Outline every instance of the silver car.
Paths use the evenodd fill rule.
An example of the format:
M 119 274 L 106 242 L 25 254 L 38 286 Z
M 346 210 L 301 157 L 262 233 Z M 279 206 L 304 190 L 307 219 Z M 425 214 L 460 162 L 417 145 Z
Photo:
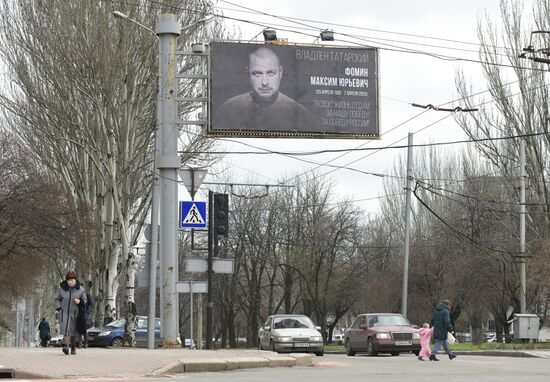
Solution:
M 318 356 L 323 356 L 324 352 L 324 345 L 322 336 L 320 332 L 321 328 L 314 325 L 309 317 L 302 315 L 271 315 L 258 332 L 258 346 L 260 350 L 270 350 L 276 352 L 307 352 L 314 353 Z

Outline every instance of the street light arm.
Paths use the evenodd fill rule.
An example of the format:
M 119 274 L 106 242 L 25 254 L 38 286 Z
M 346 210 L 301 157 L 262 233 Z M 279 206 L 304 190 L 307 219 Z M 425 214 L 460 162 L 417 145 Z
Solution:
M 198 24 L 203 23 L 205 26 L 214 20 L 216 16 L 214 15 L 208 15 L 201 19 L 200 19 L 193 23 L 182 27 L 181 30 L 182 31 L 190 28 Z
M 118 18 L 124 19 L 129 21 L 148 31 L 154 35 L 157 39 L 158 40 L 159 38 L 156 33 L 152 29 L 137 21 L 131 18 L 127 15 L 119 11 L 113 11 L 113 15 Z

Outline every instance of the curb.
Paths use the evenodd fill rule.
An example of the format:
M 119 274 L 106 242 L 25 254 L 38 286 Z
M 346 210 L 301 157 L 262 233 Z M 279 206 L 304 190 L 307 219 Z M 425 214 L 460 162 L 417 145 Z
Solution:
M 512 357 L 538 358 L 545 358 L 535 354 L 529 353 L 525 351 L 520 351 L 498 350 L 487 350 L 485 351 L 453 351 L 458 355 L 468 355 L 489 356 Z
M 466 355 L 489 356 L 512 357 L 538 358 L 550 358 L 550 353 L 549 356 L 544 356 L 528 350 L 481 350 L 479 351 L 473 350 L 469 351 L 453 351 L 458 355 Z M 325 354 L 346 354 L 345 350 L 333 350 L 329 351 L 325 350 Z
M 181 359 L 154 371 L 152 375 L 156 376 L 168 374 L 198 372 L 215 372 L 232 370 L 249 368 L 272 367 L 313 366 L 313 356 L 309 354 L 293 354 L 295 355 L 271 357 L 270 356 L 260 357 L 241 357 L 238 359 L 197 359 L 189 360 Z
M 17 379 L 51 379 L 51 377 L 46 375 L 32 373 L 20 370 L 13 368 L 6 368 L 0 367 L 0 378 Z

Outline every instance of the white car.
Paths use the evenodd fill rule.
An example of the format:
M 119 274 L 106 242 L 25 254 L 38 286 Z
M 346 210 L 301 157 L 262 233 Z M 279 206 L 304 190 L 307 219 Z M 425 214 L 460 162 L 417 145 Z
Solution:
M 305 352 L 314 353 L 319 356 L 323 356 L 324 352 L 324 345 L 322 336 L 320 332 L 321 328 L 314 325 L 309 317 L 302 315 L 271 315 L 258 332 L 258 348 L 261 350 L 270 350 L 276 352 Z
M 64 337 L 60 335 L 59 336 L 55 336 L 50 339 L 47 346 L 58 347 L 62 347 L 64 344 Z

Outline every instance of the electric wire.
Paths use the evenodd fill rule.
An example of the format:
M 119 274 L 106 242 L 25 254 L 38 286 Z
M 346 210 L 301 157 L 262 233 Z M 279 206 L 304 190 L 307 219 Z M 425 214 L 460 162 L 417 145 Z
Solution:
M 179 153 L 194 154 L 212 154 L 216 155 L 220 154 L 243 155 L 271 155 L 294 156 L 307 156 L 331 153 L 351 152 L 374 151 L 378 151 L 391 149 L 420 148 L 461 144 L 468 143 L 477 143 L 491 141 L 511 140 L 515 139 L 550 135 L 548 132 L 538 132 L 540 133 L 521 134 L 510 136 L 481 138 L 465 140 L 446 141 L 442 142 L 423 143 L 410 145 L 387 146 L 375 147 L 361 147 L 337 149 L 327 149 L 311 151 L 297 151 L 293 152 L 287 151 L 282 151 L 267 149 L 230 139 L 224 138 L 219 140 L 229 141 L 242 144 L 246 146 L 263 150 L 264 151 L 196 151 L 180 150 Z

